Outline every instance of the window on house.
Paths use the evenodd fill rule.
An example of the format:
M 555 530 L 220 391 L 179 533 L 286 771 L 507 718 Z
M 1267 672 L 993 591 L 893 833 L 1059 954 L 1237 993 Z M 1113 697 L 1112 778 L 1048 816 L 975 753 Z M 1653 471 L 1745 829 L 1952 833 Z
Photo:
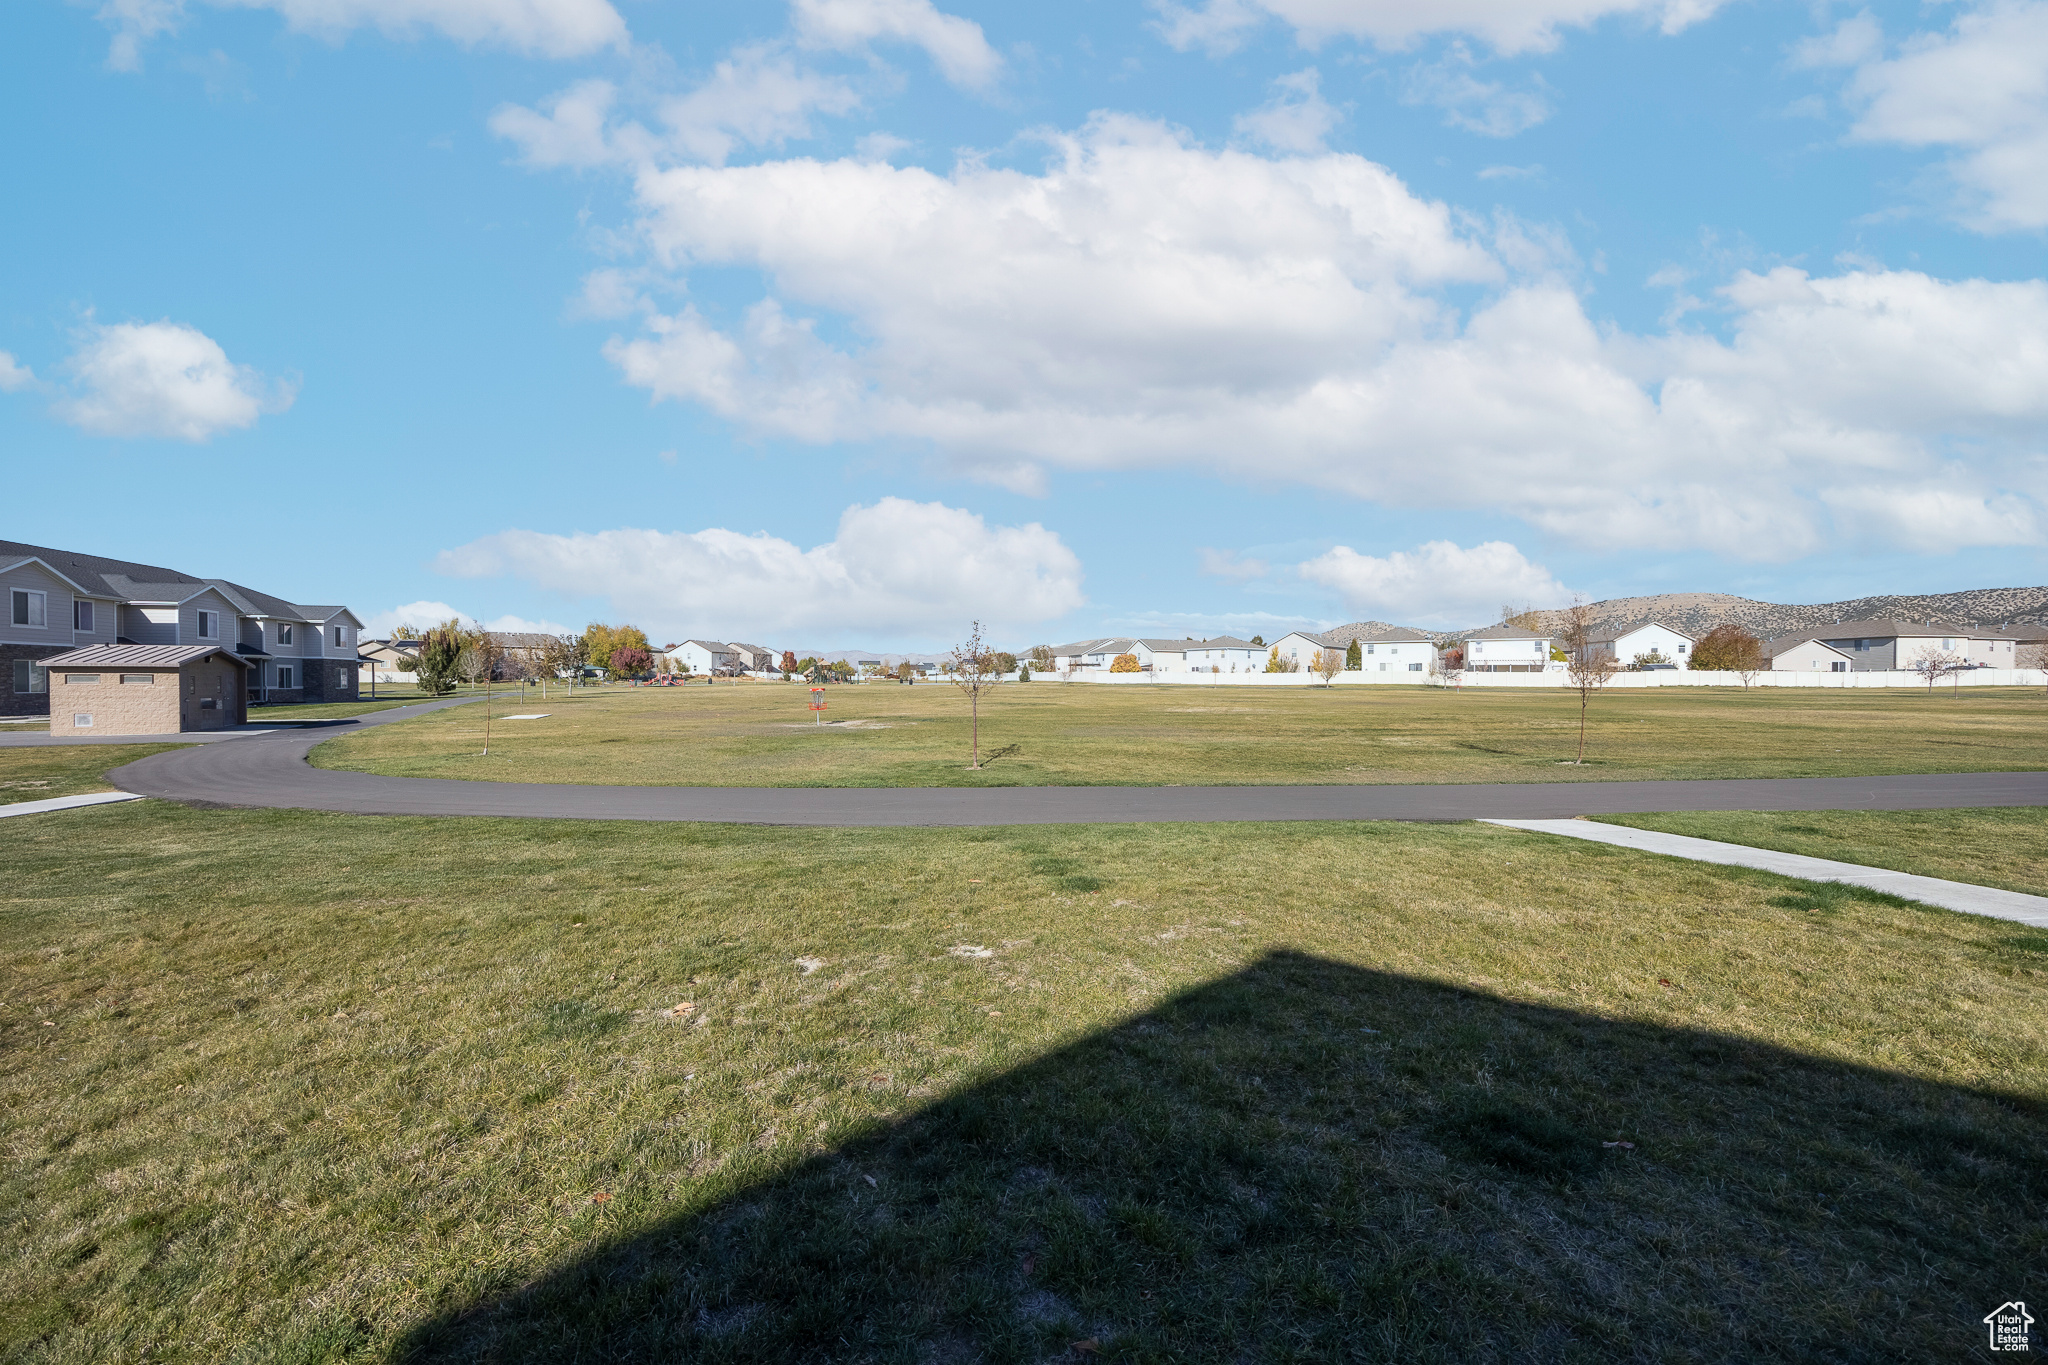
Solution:
M 277 681 L 276 686 L 281 689 L 291 689 L 294 685 L 294 669 L 290 666 L 280 665 L 277 670 Z
M 101 675 L 96 674 L 65 674 L 65 681 L 67 685 L 82 685 L 99 684 Z
M 1408 664 L 1408 671 L 1423 671 L 1423 664 L 1419 662 Z
M 1676 647 L 1676 652 L 1681 655 L 1686 654 L 1688 647 L 1686 643 L 1679 643 Z
M 48 689 L 47 670 L 26 659 L 18 659 L 13 662 L 13 691 L 22 694 L 37 694 L 46 693 Z
M 1847 671 L 1847 665 L 1846 661 L 1838 661 L 1832 662 L 1830 671 L 1837 672 Z
M 95 628 L 94 603 L 87 601 L 74 599 L 74 631 L 92 632 Z
M 343 644 L 343 628 L 335 625 L 332 629 L 332 644 L 338 647 Z
M 1860 638 L 1855 641 L 1855 649 L 1858 651 L 1863 651 L 1867 652 L 1870 648 L 1870 641 L 1865 638 Z
M 290 624 L 279 623 L 277 627 L 277 635 L 278 643 L 282 645 L 290 645 L 293 641 L 293 628 Z
M 12 624 L 32 628 L 47 628 L 47 596 L 43 591 L 16 589 L 11 592 L 12 606 Z
M 119 675 L 119 683 L 124 684 L 154 685 L 156 679 L 155 674 L 146 673 L 142 674 L 129 674 Z
M 218 613 L 201 609 L 197 614 L 197 626 L 199 638 L 204 639 L 216 638 L 218 629 Z
M 347 686 L 346 673 L 345 669 L 337 668 L 334 674 L 334 685 L 337 690 L 346 690 Z
M 1954 648 L 1954 641 L 1952 637 L 1943 637 L 1941 643 L 1941 649 L 1948 650 Z

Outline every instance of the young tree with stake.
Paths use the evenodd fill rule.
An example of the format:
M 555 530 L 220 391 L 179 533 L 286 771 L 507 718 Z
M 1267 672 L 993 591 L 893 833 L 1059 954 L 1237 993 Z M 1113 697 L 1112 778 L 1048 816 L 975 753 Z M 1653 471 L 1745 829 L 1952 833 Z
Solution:
M 1311 671 L 1322 678 L 1326 687 L 1332 686 L 1332 680 L 1336 674 L 1344 669 L 1344 656 L 1332 649 L 1318 649 L 1313 655 L 1310 663 Z

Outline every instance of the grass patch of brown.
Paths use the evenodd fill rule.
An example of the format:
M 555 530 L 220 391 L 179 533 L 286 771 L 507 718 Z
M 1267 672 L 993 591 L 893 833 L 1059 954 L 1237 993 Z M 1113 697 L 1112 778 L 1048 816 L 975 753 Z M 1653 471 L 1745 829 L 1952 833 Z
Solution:
M 0 856 L 0 1249 L 0 1357 L 37 1362 L 176 1360 L 1042 1360 L 1091 1338 L 1113 1360 L 1928 1358 L 1961 1356 L 2020 1268 L 2047 1262 L 2048 938 L 2012 926 L 1855 894 L 1812 910 L 1784 880 L 1472 826 L 1295 824 L 872 831 L 383 818 L 185 809 L 149 801 L 18 822 Z
M 104 776 L 108 770 L 181 745 L 174 744 L 141 744 L 133 745 L 69 745 L 44 747 L 0 748 L 0 804 L 115 790 Z
M 1574 766 L 1579 706 L 1569 691 L 1366 687 L 1245 691 L 1172 686 L 1122 687 L 1036 683 L 998 688 L 982 701 L 982 750 L 1004 755 L 977 772 L 968 770 L 968 702 L 949 686 L 872 684 L 828 690 L 830 727 L 809 725 L 807 686 L 758 683 L 746 686 L 584 689 L 543 705 L 530 696 L 520 709 L 552 712 L 546 720 L 494 725 L 489 757 L 482 757 L 484 711 L 471 705 L 339 738 L 314 750 L 314 764 L 401 776 L 513 781 L 658 785 L 876 786 L 1479 782 L 1817 776 L 2048 768 L 2048 703 L 2034 690 L 1977 690 L 1958 699 L 1917 691 L 1678 688 L 1607 693 L 1594 700 L 1585 767 Z

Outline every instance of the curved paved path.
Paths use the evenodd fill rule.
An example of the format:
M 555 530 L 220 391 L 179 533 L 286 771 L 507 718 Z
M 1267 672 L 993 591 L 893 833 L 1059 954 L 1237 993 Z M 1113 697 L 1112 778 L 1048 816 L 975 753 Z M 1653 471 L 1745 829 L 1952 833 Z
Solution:
M 305 760 L 310 750 L 343 727 L 283 731 L 154 755 L 111 771 L 108 778 L 125 791 L 198 805 L 309 809 L 357 814 L 518 817 L 836 826 L 919 826 L 1380 819 L 1436 821 L 1689 810 L 1885 810 L 2048 805 L 2048 772 L 1920 775 L 1849 778 L 1376 786 L 886 788 L 854 789 L 654 787 L 534 784 L 402 778 L 312 768 Z M 373 713 L 355 724 L 383 725 L 472 700 L 467 698 Z

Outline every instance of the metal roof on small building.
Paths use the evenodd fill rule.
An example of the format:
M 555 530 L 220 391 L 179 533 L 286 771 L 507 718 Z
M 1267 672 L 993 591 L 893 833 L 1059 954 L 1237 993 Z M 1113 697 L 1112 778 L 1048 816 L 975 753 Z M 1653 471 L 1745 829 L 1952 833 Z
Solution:
M 75 668 L 88 667 L 148 669 L 172 669 L 218 654 L 245 668 L 248 661 L 221 645 L 103 644 L 76 649 L 38 661 L 45 668 Z

